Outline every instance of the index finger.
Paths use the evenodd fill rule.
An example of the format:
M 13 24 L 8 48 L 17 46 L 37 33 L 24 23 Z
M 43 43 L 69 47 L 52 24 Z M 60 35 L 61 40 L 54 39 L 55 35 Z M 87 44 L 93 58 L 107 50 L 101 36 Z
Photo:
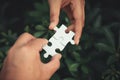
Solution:
M 49 29 L 52 29 L 57 25 L 59 21 L 59 17 L 61 5 L 61 1 L 63 0 L 48 0 L 50 8 L 50 22 Z

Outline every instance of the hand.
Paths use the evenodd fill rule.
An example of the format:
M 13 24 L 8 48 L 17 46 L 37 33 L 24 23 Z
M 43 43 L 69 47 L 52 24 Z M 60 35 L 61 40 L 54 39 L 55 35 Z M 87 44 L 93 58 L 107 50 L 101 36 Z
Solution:
M 66 31 L 67 32 L 69 32 L 71 30 L 75 32 L 75 36 L 74 38 L 75 44 L 79 44 L 79 40 L 81 36 L 83 25 L 84 27 L 84 16 L 85 18 L 84 13 L 84 7 L 85 3 L 84 0 L 48 0 L 50 8 L 50 22 L 49 29 L 53 29 L 58 23 L 59 21 L 60 9 L 63 9 L 67 14 L 71 22 L 71 24 Z
M 3 67 L 0 74 L 0 80 L 49 80 L 52 75 L 54 74 L 59 67 L 60 65 L 60 61 L 61 55 L 59 54 L 55 55 L 50 62 L 45 64 L 41 62 L 40 58 L 39 51 L 41 51 L 43 46 L 49 42 L 45 39 L 38 39 L 27 33 L 25 33 L 21 35 L 16 42 L 11 48 L 8 52 L 8 54 L 4 62 Z

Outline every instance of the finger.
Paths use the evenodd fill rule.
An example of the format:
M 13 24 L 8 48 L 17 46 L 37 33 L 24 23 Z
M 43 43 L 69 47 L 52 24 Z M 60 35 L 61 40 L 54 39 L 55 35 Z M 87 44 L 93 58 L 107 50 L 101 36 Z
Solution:
M 47 44 L 48 42 L 48 40 L 44 39 L 35 39 L 33 40 L 26 45 L 28 46 L 35 51 L 39 52 L 40 51 L 42 50 L 43 46 Z
M 62 8 L 63 8 L 68 5 L 69 5 L 70 1 L 71 0 L 62 0 L 61 7 Z
M 24 33 L 21 35 L 20 36 L 16 41 L 15 45 L 18 46 L 24 45 L 25 44 L 29 42 L 30 40 L 35 39 L 35 37 L 28 33 Z
M 52 29 L 57 25 L 59 21 L 59 17 L 61 5 L 61 1 L 63 0 L 48 0 L 50 8 L 50 22 L 49 29 Z
M 67 15 L 71 23 L 73 23 L 74 17 L 73 19 L 73 14 L 69 5 L 63 8 L 63 9 Z
M 77 44 L 78 46 L 79 42 L 79 41 L 81 37 L 83 27 L 84 23 L 83 21 L 85 20 L 76 19 L 74 24 L 76 25 L 74 25 L 75 29 L 75 35 L 74 40 L 76 45 Z
M 73 16 L 75 20 L 78 19 L 81 21 L 81 20 L 84 20 L 84 6 L 83 1 L 85 0 L 74 0 L 76 1 L 72 0 L 71 1 L 70 7 L 72 12 L 73 12 Z M 84 21 L 82 21 L 82 22 L 83 22 Z
M 77 23 L 77 22 L 76 20 L 75 29 L 75 33 L 74 40 L 76 45 L 80 44 L 79 43 L 82 32 L 82 27 L 81 26 L 82 24 Z
M 65 32 L 69 33 L 67 32 L 71 31 L 74 31 L 74 25 L 72 24 L 69 26 L 68 27 Z
M 62 54 L 56 54 L 55 57 L 54 55 L 52 59 L 49 63 L 45 64 L 45 65 L 47 69 L 50 69 L 48 71 L 51 76 L 53 74 L 59 69 L 60 65 L 60 60 L 62 56 L 60 55 Z
M 84 23 L 84 7 L 83 0 L 79 1 L 81 0 L 75 0 L 77 1 L 71 0 L 71 8 L 73 12 L 74 22 L 75 20 L 74 24 L 75 28 L 75 33 L 76 33 L 74 38 L 75 42 L 75 44 L 79 44 L 79 40 L 81 36 L 82 30 Z
M 76 45 L 80 44 L 79 43 L 79 40 L 81 36 L 82 30 L 82 28 L 78 27 L 76 27 L 80 25 L 75 25 L 73 24 L 69 26 L 66 31 L 68 33 L 70 31 L 74 31 L 75 33 L 74 40 Z
M 68 27 L 66 30 L 67 34 L 69 31 L 74 31 L 75 33 L 74 40 L 76 45 L 80 44 L 79 43 L 79 40 L 81 36 L 82 30 L 82 28 L 76 26 L 81 26 L 76 24 L 77 25 L 73 24 L 72 24 L 69 26 Z

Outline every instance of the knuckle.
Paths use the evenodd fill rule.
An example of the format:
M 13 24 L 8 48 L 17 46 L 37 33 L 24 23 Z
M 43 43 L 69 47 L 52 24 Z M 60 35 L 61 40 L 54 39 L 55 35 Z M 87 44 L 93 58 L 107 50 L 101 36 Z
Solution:
M 14 50 L 15 49 L 11 48 L 8 50 L 8 54 L 10 54 L 14 52 Z
M 27 32 L 25 32 L 21 34 L 24 36 L 29 35 L 31 35 Z
M 27 37 L 36 38 L 30 34 L 31 33 L 25 32 L 24 33 L 23 32 L 21 36 L 23 37 Z
M 22 52 L 26 52 L 30 50 L 29 46 L 26 45 L 22 47 L 21 50 Z
M 45 42 L 48 43 L 48 40 L 44 38 L 41 40 Z
M 47 39 L 43 38 L 40 38 L 36 39 L 36 41 L 42 44 L 45 44 L 49 41 Z

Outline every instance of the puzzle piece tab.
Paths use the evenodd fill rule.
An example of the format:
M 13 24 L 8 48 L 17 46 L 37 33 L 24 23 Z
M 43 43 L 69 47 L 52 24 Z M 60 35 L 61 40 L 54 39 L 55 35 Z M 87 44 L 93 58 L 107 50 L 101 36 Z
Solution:
M 54 50 L 59 49 L 61 52 L 70 41 L 71 44 L 75 44 L 74 41 L 73 39 L 72 41 L 72 39 L 75 34 L 74 32 L 70 31 L 68 32 L 70 33 L 66 33 L 65 30 L 68 28 L 64 25 L 60 25 L 62 26 L 59 28 L 55 27 L 54 30 L 57 32 L 49 39 L 49 43 L 51 43 L 50 47 L 49 45 L 45 45 L 43 48 L 46 52 L 44 55 L 44 56 L 46 59 L 49 55 L 54 56 L 56 54 L 58 53 Z

